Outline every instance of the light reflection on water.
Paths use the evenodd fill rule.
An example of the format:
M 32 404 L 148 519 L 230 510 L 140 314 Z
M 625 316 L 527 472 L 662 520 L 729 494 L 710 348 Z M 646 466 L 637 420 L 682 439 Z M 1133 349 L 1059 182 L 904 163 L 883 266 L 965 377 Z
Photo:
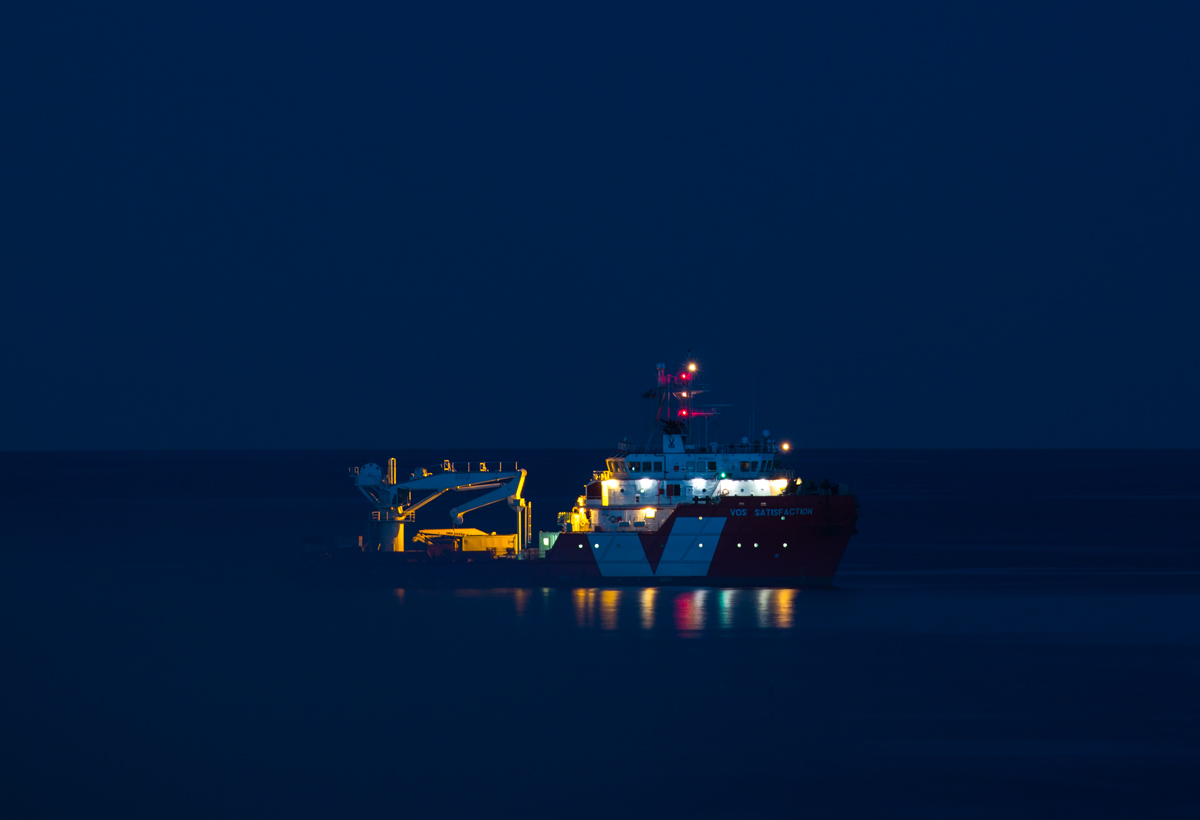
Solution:
M 638 629 L 647 633 L 657 628 L 671 628 L 680 633 L 695 633 L 710 629 L 791 629 L 794 625 L 798 589 L 696 589 L 666 590 L 654 588 L 610 589 L 575 589 L 564 593 L 552 590 L 542 590 L 543 603 L 549 603 L 555 595 L 570 594 L 576 626 L 581 629 L 598 629 L 606 631 Z M 504 591 L 512 594 L 517 615 L 525 615 L 528 597 L 520 591 Z
M 641 621 L 641 627 L 643 631 L 649 631 L 654 628 L 655 620 L 655 605 L 657 593 L 657 588 L 646 588 L 639 591 L 638 595 L 640 607 Z
M 454 598 L 481 599 L 509 603 L 518 618 L 556 618 L 555 612 L 563 614 L 568 597 L 576 628 L 585 630 L 624 631 L 636 630 L 644 632 L 669 629 L 685 635 L 711 630 L 757 630 L 790 629 L 795 625 L 799 589 L 741 589 L 579 588 L 564 590 L 545 588 L 535 590 L 517 589 L 455 590 Z M 405 589 L 395 589 L 393 594 L 397 603 L 406 604 Z
M 733 613 L 737 603 L 738 590 L 729 589 L 727 590 L 721 590 L 719 594 L 719 607 L 721 623 L 721 627 L 726 629 L 733 626 Z
M 685 632 L 698 631 L 704 629 L 706 612 L 705 606 L 708 590 L 693 590 L 688 592 L 676 593 L 674 597 L 674 624 L 677 631 Z
M 611 631 L 617 628 L 621 591 L 616 589 L 606 589 L 600 593 L 600 623 L 602 629 Z

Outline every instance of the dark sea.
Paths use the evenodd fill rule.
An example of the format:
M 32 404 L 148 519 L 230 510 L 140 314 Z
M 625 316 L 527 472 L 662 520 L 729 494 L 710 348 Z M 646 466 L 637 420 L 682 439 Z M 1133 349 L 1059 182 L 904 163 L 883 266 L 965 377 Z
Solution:
M 800 476 L 848 482 L 861 499 L 860 520 L 833 589 L 520 589 L 427 591 L 337 587 L 301 582 L 289 571 L 305 543 L 361 534 L 370 508 L 347 480 L 346 468 L 395 455 L 402 471 L 445 459 L 521 460 L 537 529 L 552 530 L 606 452 L 507 452 L 0 453 L 0 658 L 3 662 L 0 772 L 5 817 L 106 816 L 704 818 L 777 817 L 1200 817 L 1200 451 L 810 451 L 793 458 Z M 510 511 L 500 505 L 468 515 L 467 526 L 512 532 Z M 421 527 L 448 527 L 447 503 L 418 513 Z

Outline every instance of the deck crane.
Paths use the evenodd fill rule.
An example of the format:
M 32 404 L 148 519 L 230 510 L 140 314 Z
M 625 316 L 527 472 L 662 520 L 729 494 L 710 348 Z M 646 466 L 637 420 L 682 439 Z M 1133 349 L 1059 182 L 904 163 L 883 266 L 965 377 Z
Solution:
M 452 527 L 457 528 L 462 524 L 464 514 L 501 501 L 507 501 L 508 505 L 517 515 L 517 536 L 521 546 L 527 546 L 531 538 L 531 504 L 521 496 L 527 473 L 514 462 L 452 462 L 448 460 L 435 467 L 415 469 L 407 480 L 397 481 L 396 460 L 392 457 L 388 462 L 386 476 L 378 464 L 371 463 L 349 470 L 355 485 L 377 509 L 372 514 L 372 519 L 379 522 L 379 541 L 381 551 L 400 552 L 405 550 L 404 523 L 414 523 L 417 510 L 448 492 L 492 490 L 455 507 L 450 512 Z M 416 501 L 412 501 L 413 491 L 430 493 Z M 407 499 L 401 500 L 401 492 L 407 492 Z

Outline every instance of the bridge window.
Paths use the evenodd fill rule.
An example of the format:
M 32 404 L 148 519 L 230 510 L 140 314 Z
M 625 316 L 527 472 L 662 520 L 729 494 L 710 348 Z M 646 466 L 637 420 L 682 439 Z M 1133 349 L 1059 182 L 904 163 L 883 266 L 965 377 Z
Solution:
M 750 461 L 741 461 L 740 464 L 740 470 L 747 473 L 750 469 Z
M 757 472 L 758 470 L 759 464 L 757 461 L 751 463 L 751 471 L 753 472 Z
M 650 472 L 652 469 L 652 462 L 642 462 L 642 468 L 643 472 Z
M 654 462 L 653 468 L 655 472 L 662 472 L 662 462 Z
M 628 464 L 628 470 L 631 474 L 639 471 L 639 462 L 634 461 L 630 461 Z
M 707 470 L 715 472 L 717 469 L 717 462 L 713 461 L 709 461 Z
M 695 462 L 690 461 L 686 462 L 685 469 L 688 471 L 695 471 Z

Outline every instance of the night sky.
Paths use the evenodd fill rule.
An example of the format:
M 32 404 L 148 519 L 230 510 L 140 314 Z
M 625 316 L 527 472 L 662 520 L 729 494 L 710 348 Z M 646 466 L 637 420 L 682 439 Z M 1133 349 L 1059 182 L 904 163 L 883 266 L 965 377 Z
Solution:
M 1200 5 L 1192 3 L 887 3 L 616 5 L 214 3 L 8 4 L 0 21 L 0 450 L 400 447 L 602 447 L 641 434 L 656 361 L 678 365 L 691 349 L 723 407 L 724 439 L 745 434 L 752 399 L 757 423 L 803 447 L 1200 447 L 1200 284 Z

